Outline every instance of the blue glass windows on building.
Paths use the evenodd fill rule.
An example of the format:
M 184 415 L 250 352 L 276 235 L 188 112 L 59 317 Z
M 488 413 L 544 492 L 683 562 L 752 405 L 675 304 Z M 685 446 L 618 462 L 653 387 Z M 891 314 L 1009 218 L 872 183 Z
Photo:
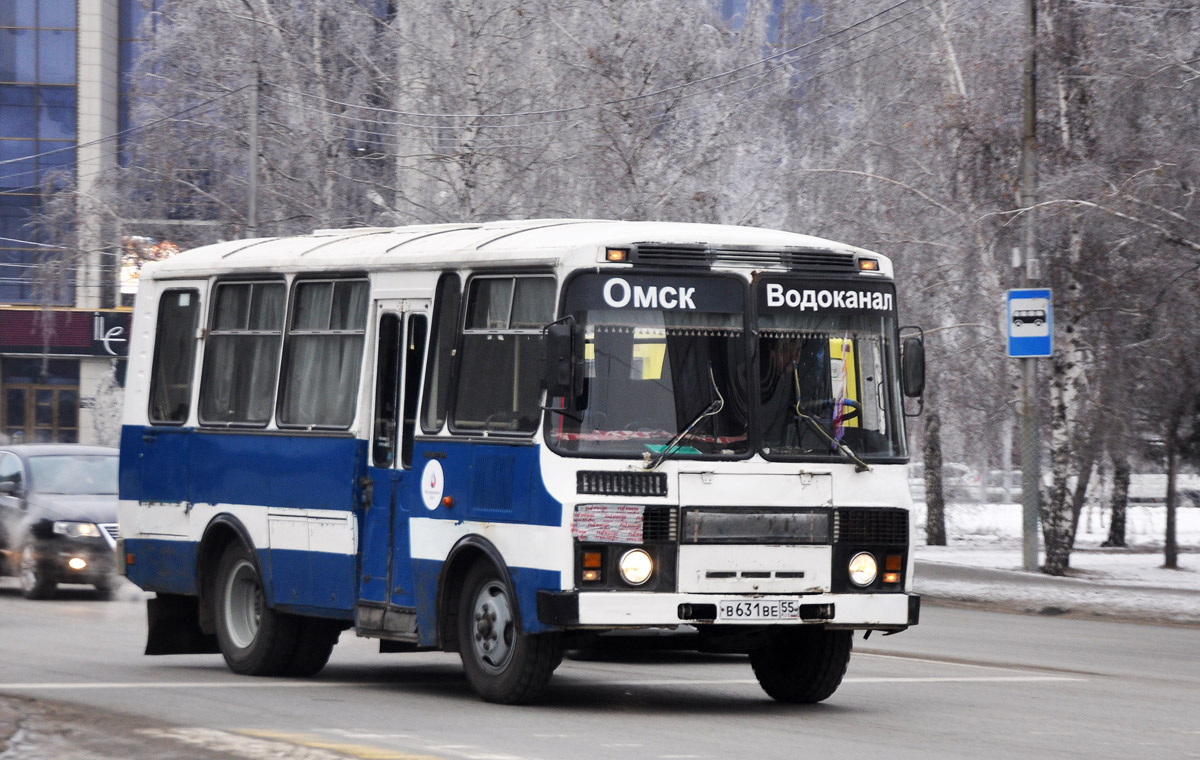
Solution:
M 119 69 L 120 73 L 119 92 L 119 130 L 123 132 L 132 126 L 129 97 L 132 87 L 133 68 L 142 49 L 148 42 L 158 17 L 157 12 L 161 8 L 162 0 L 120 0 L 119 25 Z M 124 165 L 127 160 L 126 152 L 122 147 L 120 160 Z
M 75 165 L 76 125 L 77 9 L 75 0 L 0 0 L 0 303 L 29 302 L 40 298 L 34 286 L 38 264 L 44 259 L 46 239 L 30 224 L 55 173 L 73 174 Z

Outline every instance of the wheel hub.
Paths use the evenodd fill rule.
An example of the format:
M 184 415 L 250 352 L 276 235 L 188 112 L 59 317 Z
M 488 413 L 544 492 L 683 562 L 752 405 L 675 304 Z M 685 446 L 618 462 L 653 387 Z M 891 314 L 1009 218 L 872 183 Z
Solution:
M 506 589 L 499 583 L 493 581 L 483 586 L 477 595 L 473 607 L 474 635 L 472 644 L 477 659 L 484 668 L 494 672 L 502 672 L 512 658 L 515 623 Z

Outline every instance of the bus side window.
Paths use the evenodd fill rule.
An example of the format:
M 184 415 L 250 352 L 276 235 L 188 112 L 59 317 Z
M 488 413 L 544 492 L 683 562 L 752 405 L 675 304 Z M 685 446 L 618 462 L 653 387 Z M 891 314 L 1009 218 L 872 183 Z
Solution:
M 196 341 L 196 333 L 199 311 L 199 295 L 197 290 L 169 290 L 163 293 L 159 306 L 150 388 L 149 419 L 153 424 L 184 424 L 189 416 Z
M 406 469 L 411 469 L 417 412 L 417 403 L 420 387 L 422 359 L 424 354 L 428 328 L 426 316 L 417 314 L 410 316 L 408 334 L 405 346 L 404 410 L 401 420 L 403 426 L 402 437 L 402 453 L 401 464 Z
M 364 346 L 368 304 L 368 284 L 366 280 L 333 280 L 329 281 L 303 281 L 296 284 L 285 351 L 284 372 L 281 382 L 279 419 L 280 425 L 314 427 L 348 428 L 354 419 Z
M 276 384 L 279 351 L 282 340 L 286 290 L 283 281 L 271 282 L 241 282 L 219 283 L 216 289 L 202 371 L 200 401 L 200 420 L 206 424 L 251 424 L 264 427 L 270 420 Z
M 425 433 L 434 434 L 439 433 L 446 420 L 448 405 L 451 373 L 458 329 L 458 316 L 461 303 L 461 284 L 457 274 L 445 273 L 439 280 L 433 317 L 433 336 L 434 343 L 430 356 L 426 375 L 422 417 L 422 428 Z
M 541 392 L 544 326 L 553 320 L 555 301 L 555 279 L 548 276 L 489 276 L 476 276 L 470 281 L 453 415 L 454 428 L 463 432 L 488 431 L 528 434 L 536 430 L 540 419 L 538 404 Z
M 400 314 L 386 313 L 379 320 L 376 377 L 376 394 L 374 410 L 374 431 L 372 435 L 372 463 L 378 467 L 390 467 L 394 464 L 397 435 L 397 406 L 399 394 L 400 353 Z

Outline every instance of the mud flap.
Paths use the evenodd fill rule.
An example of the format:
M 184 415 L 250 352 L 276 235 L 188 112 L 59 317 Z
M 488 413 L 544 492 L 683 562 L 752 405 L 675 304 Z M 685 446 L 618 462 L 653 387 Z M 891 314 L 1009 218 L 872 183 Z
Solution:
M 155 597 L 147 600 L 148 635 L 145 655 L 190 654 L 219 654 L 217 636 L 202 632 L 199 622 L 199 601 L 198 597 L 169 594 L 159 594 Z

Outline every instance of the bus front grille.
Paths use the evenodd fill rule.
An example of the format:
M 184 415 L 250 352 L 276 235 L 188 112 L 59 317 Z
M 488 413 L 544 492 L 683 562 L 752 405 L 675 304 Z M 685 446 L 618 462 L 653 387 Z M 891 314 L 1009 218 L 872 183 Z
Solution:
M 667 477 L 665 473 L 647 472 L 581 471 L 577 473 L 577 494 L 623 496 L 662 497 L 667 495 Z
M 902 509 L 888 508 L 840 508 L 835 511 L 835 543 L 848 544 L 863 544 L 903 546 L 909 543 L 908 511 Z

